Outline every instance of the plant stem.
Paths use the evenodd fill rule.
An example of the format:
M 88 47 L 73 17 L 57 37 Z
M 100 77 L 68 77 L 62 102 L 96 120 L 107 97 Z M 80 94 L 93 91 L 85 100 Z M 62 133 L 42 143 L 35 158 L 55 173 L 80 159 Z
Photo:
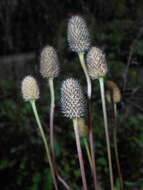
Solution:
M 57 170 L 56 172 L 56 175 L 58 179 L 63 185 L 67 190 L 72 190 L 72 189 L 64 180 L 59 174 Z
M 88 74 L 87 68 L 85 63 L 84 56 L 84 52 L 82 52 L 78 53 L 78 54 L 80 61 L 82 67 L 86 77 L 87 85 L 87 93 L 89 100 L 91 97 L 92 89 L 91 84 L 91 80 Z
M 120 181 L 121 189 L 122 190 L 124 189 L 123 177 L 122 174 L 120 164 L 118 151 L 117 140 L 117 104 L 115 103 L 113 104 L 114 108 L 114 128 L 113 133 L 114 147 L 116 161 L 118 173 Z
M 57 177 L 57 179 L 60 180 L 58 181 L 62 183 L 64 187 L 68 190 L 72 190 L 72 189 L 60 175 L 57 168 L 55 161 L 55 159 L 52 159 L 53 163 L 52 161 L 53 165 L 54 169 L 55 169 L 55 173 Z
M 108 126 L 107 115 L 106 106 L 105 99 L 104 84 L 104 80 L 103 78 L 99 78 L 100 88 L 101 93 L 102 107 L 103 111 L 104 123 L 105 130 L 106 140 L 107 148 L 108 158 L 109 166 L 110 178 L 111 190 L 114 190 L 114 182 L 113 177 L 112 162 L 111 153 L 110 146 L 110 142 L 108 130 Z
M 53 125 L 54 121 L 54 113 L 55 101 L 54 86 L 53 82 L 53 78 L 50 78 L 48 79 L 49 83 L 51 98 L 50 113 L 50 144 L 53 157 L 54 157 L 54 123 Z
M 84 58 L 84 52 L 82 52 L 78 53 L 78 54 L 80 61 L 82 67 L 86 77 L 87 85 L 87 94 L 89 102 L 89 107 L 88 111 L 89 111 L 88 115 L 89 119 L 89 132 L 90 146 L 91 152 L 92 162 L 92 166 L 93 176 L 95 189 L 98 190 L 98 186 L 96 176 L 96 167 L 95 163 L 94 148 L 94 139 L 93 134 L 92 119 L 91 102 L 90 102 L 92 91 L 91 80 L 88 73 Z
M 91 169 L 92 170 L 93 169 L 92 162 L 91 154 L 89 148 L 88 143 L 86 138 L 84 137 L 83 139 L 85 147 L 87 154 L 89 162 Z
M 37 123 L 41 134 L 41 136 L 43 140 L 46 152 L 48 158 L 49 164 L 51 171 L 53 179 L 54 185 L 56 190 L 58 190 L 58 187 L 55 175 L 55 173 L 53 165 L 52 160 L 49 149 L 46 139 L 42 126 L 40 121 L 36 107 L 35 101 L 31 101 L 30 104 L 31 102 L 32 107 L 35 117 Z
M 88 100 L 88 120 L 89 132 L 89 136 L 90 146 L 92 161 L 92 166 L 93 180 L 95 189 L 97 190 L 99 189 L 97 181 L 96 167 L 95 160 L 94 144 L 93 128 L 92 115 L 92 107 L 91 100 Z
M 50 142 L 51 148 L 53 159 L 53 163 L 55 170 L 56 175 L 58 179 L 63 185 L 67 190 L 73 190 L 70 187 L 60 175 L 57 170 L 55 161 L 54 148 L 54 114 L 55 102 L 55 98 L 54 87 L 53 78 L 49 78 L 48 82 L 49 81 L 50 92 L 51 98 L 50 113 Z
M 75 132 L 76 143 L 78 154 L 79 161 L 80 165 L 81 174 L 82 178 L 83 188 L 84 190 L 88 190 L 87 185 L 85 173 L 84 164 L 83 158 L 82 151 L 80 143 L 80 140 L 78 127 L 78 123 L 77 119 L 73 119 L 74 132 Z

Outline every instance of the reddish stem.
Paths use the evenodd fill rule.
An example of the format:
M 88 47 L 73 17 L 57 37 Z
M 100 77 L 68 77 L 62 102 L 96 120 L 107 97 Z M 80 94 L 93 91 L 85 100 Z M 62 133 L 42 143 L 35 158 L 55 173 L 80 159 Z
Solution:
M 96 168 L 95 159 L 94 144 L 93 128 L 92 113 L 92 107 L 91 100 L 88 100 L 88 120 L 89 132 L 89 136 L 90 146 L 92 161 L 92 165 L 93 169 L 92 167 L 93 177 L 94 185 L 96 190 L 100 189 L 98 187 L 97 179 Z

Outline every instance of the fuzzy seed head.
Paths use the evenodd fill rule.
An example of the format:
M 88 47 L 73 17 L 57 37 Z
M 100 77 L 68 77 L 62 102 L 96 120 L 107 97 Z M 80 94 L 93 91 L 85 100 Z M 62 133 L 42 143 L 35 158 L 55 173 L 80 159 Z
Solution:
M 107 71 L 107 65 L 105 57 L 105 54 L 99 49 L 95 47 L 92 47 L 88 53 L 87 56 L 86 61 L 87 59 L 87 62 L 88 72 L 90 76 L 93 80 L 96 79 L 101 78 L 99 77 L 104 77 L 106 75 Z
M 40 64 L 40 72 L 44 79 L 45 78 L 54 78 L 58 76 L 59 74 L 59 62 L 57 54 L 54 48 L 50 46 L 46 46 L 42 51 L 41 53 Z
M 121 93 L 119 88 L 115 82 L 111 81 L 107 81 L 106 84 L 107 87 L 106 96 L 107 101 L 110 103 L 112 102 L 112 97 L 113 99 L 113 103 L 117 103 L 121 101 Z
M 25 101 L 30 101 L 35 100 L 39 98 L 39 88 L 37 84 L 37 82 L 34 77 L 30 76 L 26 76 L 22 81 L 21 88 L 22 94 Z
M 78 81 L 72 78 L 70 78 L 63 81 L 61 89 L 61 103 L 62 113 L 63 113 L 65 117 L 72 119 L 76 118 L 80 118 L 84 116 L 85 112 L 85 107 L 86 107 L 85 103 L 85 99 L 82 90 Z
M 68 40 L 70 48 L 73 52 L 83 52 L 88 50 L 90 46 L 90 38 L 88 29 L 86 24 L 83 18 L 79 16 L 72 16 L 69 21 L 68 26 Z
M 78 119 L 78 126 L 80 137 L 86 137 L 87 136 L 89 131 L 88 127 L 89 126 L 85 124 L 85 120 L 83 118 L 79 118 L 81 119 Z

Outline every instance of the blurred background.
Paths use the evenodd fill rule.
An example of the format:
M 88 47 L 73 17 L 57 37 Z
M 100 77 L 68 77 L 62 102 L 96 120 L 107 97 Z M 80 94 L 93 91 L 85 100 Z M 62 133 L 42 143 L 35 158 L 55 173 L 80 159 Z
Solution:
M 92 39 L 92 45 L 96 46 L 103 50 L 106 54 L 109 71 L 105 80 L 112 80 L 117 83 L 121 91 L 122 97 L 121 102 L 117 104 L 118 112 L 118 141 L 119 155 L 125 186 L 125 190 L 143 190 L 143 85 L 143 0 L 125 0 L 76 0 L 78 1 L 66 0 L 59 1 L 57 0 L 44 0 L 40 1 L 36 0 L 0 0 L 0 106 L 0 184 L 1 190 L 17 189 L 28 190 L 50 190 L 54 189 L 48 164 L 45 152 L 30 105 L 24 102 L 21 95 L 21 81 L 23 77 L 29 74 L 33 75 L 37 80 L 40 87 L 40 98 L 37 102 L 38 111 L 45 131 L 48 138 L 49 132 L 49 112 L 50 98 L 48 85 L 46 80 L 43 80 L 39 72 L 39 61 L 40 53 L 43 47 L 48 44 L 53 46 L 57 51 L 61 65 L 61 72 L 59 77 L 55 81 L 56 105 L 55 119 L 56 153 L 56 158 L 60 174 L 75 190 L 81 190 L 81 180 L 72 124 L 72 122 L 64 118 L 60 112 L 60 91 L 61 81 L 70 76 L 78 78 L 83 86 L 86 93 L 86 83 L 84 75 L 79 63 L 77 55 L 69 50 L 67 39 L 67 24 L 70 17 L 77 14 L 84 17 L 89 28 Z M 98 178 L 102 189 L 106 190 L 110 189 L 109 182 L 108 165 L 105 139 L 98 81 L 93 81 L 93 86 L 94 128 L 96 159 Z M 120 189 L 115 160 L 113 145 L 113 113 L 110 105 L 108 105 L 108 113 L 110 134 L 116 190 Z M 88 162 L 86 161 L 86 169 L 90 189 L 93 189 L 92 179 Z M 87 161 L 86 152 L 84 156 Z M 59 188 L 63 189 L 62 184 Z

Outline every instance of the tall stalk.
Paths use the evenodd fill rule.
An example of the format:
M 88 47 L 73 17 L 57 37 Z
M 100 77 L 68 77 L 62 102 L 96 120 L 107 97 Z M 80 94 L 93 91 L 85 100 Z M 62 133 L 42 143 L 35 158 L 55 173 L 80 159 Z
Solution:
M 88 119 L 89 133 L 90 149 L 91 150 L 92 166 L 93 180 L 95 188 L 97 190 L 99 189 L 97 181 L 96 167 L 95 160 L 94 144 L 93 128 L 92 115 L 92 109 L 91 100 L 89 100 L 88 103 Z
M 58 190 L 57 182 L 56 179 L 56 175 L 58 179 L 63 185 L 67 190 L 72 190 L 72 189 L 65 181 L 60 175 L 57 170 L 56 165 L 54 159 L 52 161 L 52 158 L 50 154 L 50 152 L 46 139 L 42 126 L 40 121 L 36 107 L 35 101 L 31 101 L 30 104 L 31 102 L 32 107 L 35 117 L 37 123 L 42 137 L 44 144 L 45 148 L 49 163 L 52 174 L 53 180 L 55 187 L 56 190 Z
M 92 113 L 91 109 L 92 109 L 90 98 L 91 99 L 92 90 L 91 81 L 90 77 L 89 77 L 87 69 L 84 58 L 84 52 L 82 52 L 78 53 L 78 54 L 82 68 L 84 72 L 86 78 L 87 84 L 87 91 L 88 101 L 89 99 L 88 104 L 88 112 L 89 128 L 89 132 L 90 146 L 92 161 L 92 168 L 93 178 L 95 189 L 99 190 L 98 189 L 97 178 L 96 170 L 95 159 L 94 144 L 93 128 L 92 123 Z
M 84 52 L 82 52 L 78 53 L 78 54 L 82 68 L 86 77 L 87 85 L 87 93 L 89 100 L 91 97 L 92 89 L 91 84 L 91 80 L 88 74 L 88 73 L 85 62 L 84 57 Z
M 40 131 L 41 135 L 45 148 L 49 163 L 53 179 L 54 185 L 56 190 L 58 190 L 58 187 L 56 179 L 55 172 L 53 165 L 52 160 L 50 153 L 50 152 L 46 139 L 42 126 L 40 121 L 36 107 L 35 101 L 31 101 L 30 104 L 31 102 L 32 107 L 35 117 L 36 121 Z
M 87 155 L 89 162 L 91 170 L 93 170 L 92 161 L 91 155 L 88 144 L 87 140 L 84 136 L 83 140 L 84 144 L 87 154 Z
M 114 109 L 114 123 L 113 134 L 114 148 L 116 161 L 118 173 L 120 181 L 121 189 L 122 190 L 124 189 L 123 177 L 122 174 L 120 164 L 118 151 L 117 138 L 117 105 L 114 101 L 113 105 Z
M 66 182 L 60 175 L 57 170 L 58 169 L 55 169 L 56 175 L 58 179 L 63 185 L 67 190 L 73 190 Z
M 50 142 L 52 154 L 54 157 L 54 114 L 55 102 L 55 98 L 54 87 L 53 78 L 50 78 L 48 79 L 49 83 L 51 98 L 50 113 Z
M 104 79 L 102 76 L 100 79 L 99 77 L 100 88 L 101 94 L 102 106 L 103 112 L 104 122 L 105 132 L 106 140 L 107 148 L 108 158 L 109 168 L 110 178 L 111 190 L 114 190 L 114 181 L 113 176 L 112 161 L 111 155 L 110 142 L 108 128 L 107 113 L 106 109 L 105 96 L 104 83 Z
M 79 161 L 80 165 L 81 174 L 82 178 L 83 188 L 84 190 L 88 190 L 86 178 L 85 174 L 84 163 L 83 158 L 82 151 L 80 143 L 80 139 L 78 127 L 78 123 L 77 119 L 73 119 L 74 132 L 75 132 L 76 143 L 78 154 Z

